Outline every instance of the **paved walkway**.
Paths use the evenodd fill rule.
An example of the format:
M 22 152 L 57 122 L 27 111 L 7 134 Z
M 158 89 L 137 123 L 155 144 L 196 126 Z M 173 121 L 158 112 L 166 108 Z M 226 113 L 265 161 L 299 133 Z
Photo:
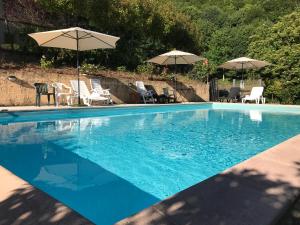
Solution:
M 226 225 L 270 225 L 276 222 L 299 195 L 300 185 L 300 135 L 299 135 L 250 159 L 227 170 L 222 173 L 195 185 L 161 202 L 117 223 L 119 225 Z
M 0 166 L 0 176 L 1 180 L 0 191 L 0 224 L 3 225 L 92 225 L 92 223 L 85 219 L 80 215 L 41 191 L 33 187 L 4 168 Z

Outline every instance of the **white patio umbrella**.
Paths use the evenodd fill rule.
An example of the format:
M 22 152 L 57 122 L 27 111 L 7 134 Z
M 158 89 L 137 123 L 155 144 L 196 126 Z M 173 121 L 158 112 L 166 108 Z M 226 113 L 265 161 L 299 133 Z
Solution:
M 269 65 L 271 65 L 271 64 L 265 61 L 262 61 L 245 57 L 241 57 L 241 58 L 234 59 L 226 62 L 218 67 L 221 68 L 226 69 L 230 69 L 241 70 L 242 72 L 242 82 L 243 80 L 244 70 L 249 69 L 259 69 Z
M 161 65 L 172 65 L 189 64 L 193 64 L 198 61 L 205 59 L 194 54 L 176 50 L 174 50 L 169 52 L 168 52 L 155 57 L 147 61 L 148 62 L 155 63 Z
M 203 60 L 205 59 L 194 54 L 186 52 L 175 50 L 168 52 L 155 57 L 147 61 L 148 62 L 157 64 L 162 65 L 175 65 L 175 72 L 177 72 L 176 70 L 176 66 L 179 65 L 189 64 L 193 64 L 201 60 Z M 175 78 L 175 91 L 176 89 L 176 76 Z
M 116 47 L 116 42 L 121 38 L 113 36 L 100 33 L 80 28 L 80 27 L 71 28 L 58 30 L 57 30 L 27 34 L 31 37 L 41 46 L 46 47 L 61 48 L 75 50 L 77 51 L 77 66 L 78 84 L 78 88 L 80 84 L 79 79 L 79 51 L 84 51 L 96 49 L 108 49 Z M 79 105 L 80 103 L 80 88 L 79 87 L 78 100 Z

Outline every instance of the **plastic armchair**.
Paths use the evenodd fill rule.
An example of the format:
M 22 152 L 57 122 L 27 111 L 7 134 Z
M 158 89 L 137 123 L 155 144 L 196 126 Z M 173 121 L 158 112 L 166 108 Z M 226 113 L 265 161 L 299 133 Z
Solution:
M 59 83 L 57 82 L 52 84 L 55 90 L 56 105 L 58 108 L 61 99 L 65 97 L 68 105 L 71 105 L 72 103 L 71 99 L 72 91 L 71 87 L 68 86 L 62 83 Z

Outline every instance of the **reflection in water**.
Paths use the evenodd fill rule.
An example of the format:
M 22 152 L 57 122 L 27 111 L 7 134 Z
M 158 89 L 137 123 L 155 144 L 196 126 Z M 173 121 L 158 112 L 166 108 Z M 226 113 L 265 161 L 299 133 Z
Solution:
M 262 112 L 258 110 L 251 110 L 249 111 L 250 119 L 253 121 L 258 122 L 262 122 Z
M 48 142 L 46 150 L 44 145 L 34 144 L 30 144 L 22 145 L 22 150 L 17 146 L 12 146 L 0 145 L 0 160 L 1 164 L 19 176 L 58 199 L 93 221 L 97 224 L 112 224 L 117 221 L 155 203 L 160 200 L 141 190 L 132 184 L 98 165 L 58 146 Z M 47 150 L 47 157 L 43 156 Z
M 210 110 L 206 109 L 186 112 L 146 114 L 130 116 L 101 117 L 72 119 L 64 119 L 42 122 L 14 123 L 0 126 L 0 164 L 66 204 L 96 223 L 103 225 L 109 225 L 177 192 L 182 190 L 264 150 L 300 132 L 300 119 L 298 115 L 264 113 L 263 120 L 260 112 L 246 112 L 219 110 Z

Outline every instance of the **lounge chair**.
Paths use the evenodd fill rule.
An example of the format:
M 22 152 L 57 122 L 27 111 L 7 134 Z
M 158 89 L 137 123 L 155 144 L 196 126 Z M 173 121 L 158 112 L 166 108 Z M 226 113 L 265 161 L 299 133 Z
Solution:
M 113 103 L 110 92 L 110 89 L 103 89 L 101 85 L 100 79 L 90 79 L 90 82 L 93 94 L 94 92 L 98 93 L 101 96 L 108 98 L 108 102 L 111 104 Z
M 240 89 L 241 91 L 240 87 L 232 87 L 229 92 L 228 96 L 226 100 L 228 101 L 226 102 L 238 102 L 240 99 Z
M 91 106 L 92 102 L 95 101 L 99 101 L 106 102 L 106 103 L 110 100 L 106 97 L 104 97 L 95 92 L 94 92 L 91 94 L 88 89 L 85 82 L 84 81 L 80 81 L 80 97 L 85 105 Z M 74 94 L 71 99 L 73 98 L 77 98 L 78 96 L 79 89 L 78 86 L 78 81 L 76 80 L 71 80 L 71 86 L 73 90 Z
M 148 103 L 155 103 L 155 100 L 153 96 L 153 92 L 149 90 L 146 89 L 144 84 L 143 81 L 136 81 L 135 86 L 136 84 L 137 90 L 137 91 L 140 95 L 143 100 L 143 101 L 145 104 Z
M 66 98 L 68 106 L 69 105 L 71 105 L 71 99 L 72 91 L 71 87 L 68 86 L 62 83 L 59 83 L 57 82 L 52 84 L 52 87 L 54 87 L 55 91 L 56 106 L 58 106 L 60 102 L 60 100 L 64 97 Z
M 224 89 L 225 90 L 219 90 L 218 93 L 218 101 L 221 102 L 225 102 L 223 101 L 227 100 L 229 94 L 228 90 Z
M 165 87 L 167 88 L 163 88 L 163 94 L 166 98 L 169 104 L 171 102 L 175 103 L 176 101 L 176 96 L 174 91 L 173 89 L 171 94 L 169 91 L 169 88 Z
M 256 103 L 256 105 L 257 103 L 258 105 L 261 100 L 264 105 L 265 101 L 265 98 L 263 96 L 264 87 L 253 87 L 251 91 L 250 95 L 246 95 L 243 99 L 242 97 L 242 103 L 245 103 L 247 101 L 255 101 Z

